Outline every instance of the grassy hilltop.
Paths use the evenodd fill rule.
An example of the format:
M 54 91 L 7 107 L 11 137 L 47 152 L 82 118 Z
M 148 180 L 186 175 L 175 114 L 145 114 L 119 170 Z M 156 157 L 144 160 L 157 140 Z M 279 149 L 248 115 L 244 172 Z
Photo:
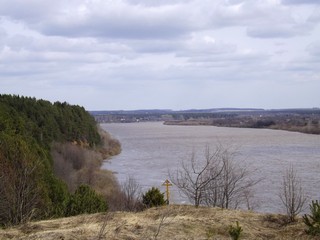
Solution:
M 153 208 L 137 213 L 127 212 L 101 213 L 90 215 L 82 215 L 74 217 L 28 223 L 15 228 L 11 228 L 4 230 L 0 230 L 0 239 L 17 239 L 26 240 L 45 239 L 49 240 L 60 239 L 68 240 L 75 239 L 81 240 L 108 239 L 202 239 L 230 239 L 229 230 L 230 225 L 236 226 L 236 220 L 243 229 L 239 239 L 250 239 L 254 240 L 261 239 L 291 239 L 314 239 L 304 233 L 305 227 L 300 218 L 294 223 L 287 225 L 284 224 L 284 216 L 273 214 L 261 214 L 247 211 L 229 210 L 217 208 L 212 208 L 174 205 L 173 206 Z

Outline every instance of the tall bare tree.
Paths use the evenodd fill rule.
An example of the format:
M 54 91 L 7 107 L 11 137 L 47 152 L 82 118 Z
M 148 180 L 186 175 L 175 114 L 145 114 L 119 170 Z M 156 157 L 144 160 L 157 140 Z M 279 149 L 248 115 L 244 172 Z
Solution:
M 282 187 L 279 192 L 279 196 L 287 214 L 289 222 L 294 222 L 295 220 L 296 215 L 297 215 L 302 211 L 307 199 L 303 191 L 300 178 L 297 176 L 297 172 L 296 171 L 291 164 L 290 166 L 286 171 L 285 175 L 283 177 L 283 182 Z
M 249 198 L 252 194 L 252 187 L 258 183 L 262 179 L 253 179 L 253 172 L 243 163 L 236 162 L 234 158 L 238 152 L 231 147 L 225 147 L 218 143 L 212 151 L 207 145 L 204 156 L 204 159 L 198 159 L 193 152 L 189 161 L 183 161 L 180 168 L 173 173 L 169 173 L 171 181 L 188 197 L 189 201 L 193 202 L 195 206 L 199 206 L 201 204 L 211 206 L 218 206 L 224 208 L 236 208 L 241 204 L 245 204 L 250 207 Z
M 181 168 L 176 170 L 175 172 L 169 172 L 169 176 L 172 182 L 188 197 L 189 201 L 193 202 L 196 207 L 203 203 L 206 194 L 205 194 L 207 187 L 217 179 L 222 173 L 224 168 L 224 164 L 221 157 L 224 150 L 221 145 L 216 147 L 212 152 L 209 147 L 210 146 L 206 146 L 203 160 L 198 159 L 195 153 L 193 152 L 189 161 L 183 161 L 181 164 Z
M 205 204 L 211 206 L 217 206 L 223 208 L 238 208 L 238 205 L 245 204 L 249 209 L 251 205 L 250 201 L 252 196 L 252 188 L 262 180 L 261 178 L 253 178 L 254 171 L 249 168 L 246 164 L 235 160 L 235 157 L 238 153 L 230 148 L 228 148 L 221 152 L 221 158 L 224 166 L 222 172 L 216 180 L 211 182 L 206 189 Z

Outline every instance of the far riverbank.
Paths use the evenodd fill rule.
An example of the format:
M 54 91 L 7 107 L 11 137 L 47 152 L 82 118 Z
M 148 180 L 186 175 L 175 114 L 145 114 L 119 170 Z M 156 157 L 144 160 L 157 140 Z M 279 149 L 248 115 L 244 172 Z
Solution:
M 318 119 L 313 119 L 297 118 L 297 117 L 293 120 L 289 119 L 285 119 L 278 117 L 259 117 L 253 118 L 252 116 L 248 117 L 229 118 L 221 118 L 203 119 L 199 119 L 177 120 L 172 120 L 164 121 L 164 125 L 169 125 L 192 126 L 213 126 L 222 127 L 245 128 L 253 128 L 266 129 L 281 130 L 311 134 L 320 134 L 320 115 Z

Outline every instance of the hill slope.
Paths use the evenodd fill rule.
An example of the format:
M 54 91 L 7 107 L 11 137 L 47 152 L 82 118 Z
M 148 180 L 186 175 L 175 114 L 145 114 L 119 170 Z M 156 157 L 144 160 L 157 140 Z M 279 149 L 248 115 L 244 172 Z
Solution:
M 93 117 L 82 107 L 58 102 L 52 103 L 48 101 L 27 97 L 11 95 L 0 95 L 0 226 L 18 225 L 31 220 L 36 220 L 67 216 L 79 213 L 73 211 L 74 207 L 73 193 L 82 185 L 88 185 L 96 190 L 103 190 L 114 182 L 112 177 L 104 171 L 100 170 L 103 159 L 118 153 L 121 149 L 118 141 L 114 140 L 107 134 L 99 130 Z M 85 205 L 78 210 L 84 209 Z
M 196 208 L 192 206 L 168 206 L 170 207 L 152 208 L 143 212 L 135 213 L 118 212 L 105 214 L 81 215 L 81 216 L 51 220 L 28 223 L 19 227 L 4 230 L 0 230 L 0 239 L 22 239 L 26 240 L 45 239 L 62 239 L 67 240 L 76 239 L 80 240 L 93 239 L 230 239 L 228 231 L 230 225 L 235 226 L 236 221 L 239 221 L 240 226 L 244 229 L 240 239 L 313 239 L 304 233 L 305 227 L 301 219 L 296 223 L 287 225 L 283 225 L 283 216 L 279 215 L 272 215 L 255 213 L 246 211 L 224 210 L 217 208 L 206 208 L 204 207 Z

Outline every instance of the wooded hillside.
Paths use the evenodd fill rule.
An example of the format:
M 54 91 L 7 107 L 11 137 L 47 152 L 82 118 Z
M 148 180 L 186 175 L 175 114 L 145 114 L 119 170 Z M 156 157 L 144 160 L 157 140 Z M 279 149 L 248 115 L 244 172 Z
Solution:
M 0 95 L 0 225 L 12 225 L 22 223 L 32 219 L 40 219 L 70 215 L 71 209 L 74 205 L 69 199 L 74 199 L 70 192 L 70 188 L 62 177 L 58 178 L 55 173 L 56 159 L 52 157 L 52 149 L 55 145 L 55 151 L 60 151 L 57 147 L 57 142 L 62 146 L 67 144 L 91 150 L 98 149 L 105 141 L 99 134 L 95 120 L 83 107 L 70 105 L 66 103 L 57 102 L 53 104 L 48 101 L 27 97 L 7 95 Z M 112 153 L 115 154 L 119 151 L 120 147 L 118 142 L 113 141 L 110 147 L 117 147 L 117 150 Z M 98 150 L 106 156 L 113 152 L 109 149 L 103 151 Z M 86 165 L 82 164 L 78 170 L 82 170 Z M 99 164 L 94 167 L 100 168 Z

